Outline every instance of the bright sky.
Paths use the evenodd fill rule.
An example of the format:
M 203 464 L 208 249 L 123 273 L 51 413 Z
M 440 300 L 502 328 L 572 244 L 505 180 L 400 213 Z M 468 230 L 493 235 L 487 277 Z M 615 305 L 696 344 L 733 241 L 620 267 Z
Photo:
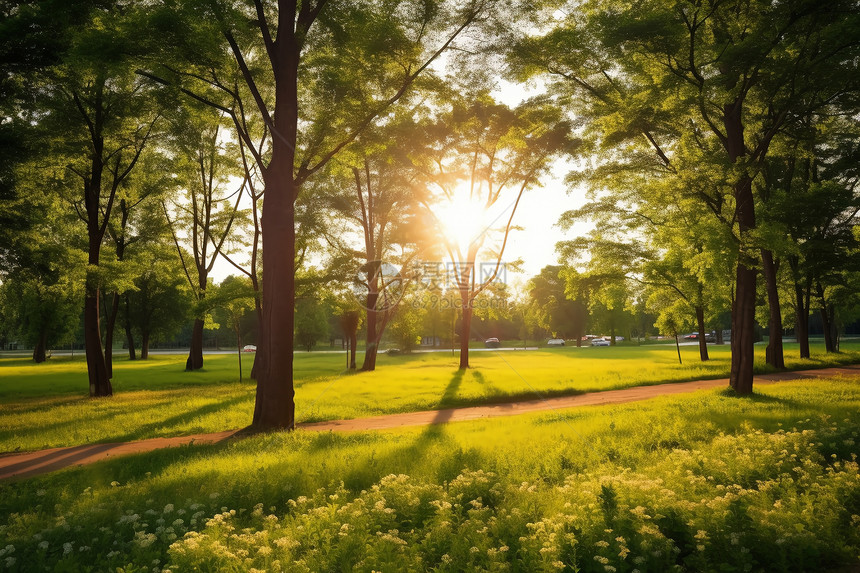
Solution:
M 585 201 L 584 191 L 576 188 L 569 194 L 563 179 L 572 167 L 569 162 L 557 161 L 551 172 L 542 182 L 542 186 L 528 189 L 519 203 L 512 224 L 523 229 L 511 231 L 503 258 L 503 262 L 522 259 L 522 272 L 517 275 L 508 271 L 506 281 L 513 286 L 522 287 L 529 278 L 539 273 L 544 266 L 559 263 L 555 248 L 556 242 L 583 234 L 589 226 L 580 223 L 566 233 L 557 226 L 558 218 L 563 212 L 580 207 Z M 526 98 L 537 93 L 542 86 L 527 88 L 499 80 L 498 89 L 492 94 L 499 100 L 509 105 L 516 105 Z M 507 221 L 516 198 L 514 189 L 509 189 L 507 194 L 502 195 L 490 217 L 496 221 L 493 227 L 503 227 Z M 237 270 L 223 259 L 218 259 L 210 276 L 218 283 L 230 274 L 239 274 Z M 240 254 L 232 258 L 238 262 L 250 258 Z

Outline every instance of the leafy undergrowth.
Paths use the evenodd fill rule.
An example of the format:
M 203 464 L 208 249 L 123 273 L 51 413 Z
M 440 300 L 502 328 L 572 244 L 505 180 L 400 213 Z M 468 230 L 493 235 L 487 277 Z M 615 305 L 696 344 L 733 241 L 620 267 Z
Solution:
M 184 447 L 123 458 L 23 481 L 0 484 L 0 566 L 12 571 L 50 570 L 187 571 L 688 571 L 808 571 L 855 565 L 860 554 L 860 473 L 857 461 L 860 436 L 860 377 L 820 381 L 802 381 L 762 387 L 749 399 L 715 391 L 661 398 L 646 402 L 386 432 L 340 434 L 303 432 L 257 436 L 223 446 Z
M 296 355 L 296 413 L 299 422 L 354 418 L 394 413 L 525 400 L 667 382 L 727 377 L 731 360 L 728 346 L 711 348 L 712 361 L 700 363 L 697 346 L 682 347 L 685 364 L 679 365 L 674 347 L 653 347 L 559 348 L 535 351 L 477 352 L 472 355 L 472 368 L 465 372 L 457 370 L 457 358 L 446 352 L 416 354 L 409 356 L 381 356 L 376 372 L 344 373 L 342 354 L 300 353 Z M 236 355 L 206 355 L 203 371 L 184 372 L 185 357 L 157 355 L 146 362 L 116 359 L 113 398 L 92 400 L 86 397 L 86 371 L 84 361 L 58 357 L 38 366 L 21 359 L 0 359 L 0 452 L 25 451 L 100 442 L 114 442 L 240 429 L 251 422 L 254 403 L 254 381 L 237 382 Z M 821 345 L 814 345 L 812 360 L 795 360 L 796 345 L 785 345 L 788 368 L 805 369 L 860 361 L 860 344 L 846 341 L 840 354 L 825 354 Z M 757 347 L 757 371 L 765 372 L 764 347 Z M 250 372 L 252 356 L 245 354 L 245 372 Z

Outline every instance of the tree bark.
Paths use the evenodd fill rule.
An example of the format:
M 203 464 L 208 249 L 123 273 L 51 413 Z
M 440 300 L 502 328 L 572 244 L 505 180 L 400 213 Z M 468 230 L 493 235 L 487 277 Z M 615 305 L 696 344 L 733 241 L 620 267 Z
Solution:
M 301 39 L 297 37 L 294 7 L 290 10 L 289 3 L 280 2 L 277 43 L 273 47 L 272 61 L 278 64 L 275 68 L 275 113 L 273 119 L 272 155 L 270 163 L 263 172 L 265 199 L 261 216 L 263 253 L 262 300 L 262 317 L 257 359 L 257 390 L 253 426 L 259 430 L 280 429 L 293 429 L 295 425 L 294 385 L 293 381 L 296 237 L 295 232 L 295 204 L 299 188 L 294 177 L 295 157 L 298 123 L 298 69 L 301 52 Z
M 826 353 L 833 353 L 838 352 L 835 322 L 835 315 L 833 307 L 834 306 L 823 303 L 820 309 L 824 334 Z
M 129 357 L 130 361 L 136 360 L 136 354 L 134 340 L 131 327 L 131 323 L 129 315 L 130 307 L 128 293 L 124 297 L 125 306 L 124 329 L 126 337 Z
M 460 336 L 460 348 L 459 369 L 464 370 L 469 368 L 469 347 L 473 309 L 467 298 L 463 301 L 462 318 Z
M 42 363 L 46 361 L 46 344 L 47 334 L 43 332 L 40 335 L 34 347 L 33 355 L 33 359 L 35 363 Z
M 377 325 L 379 312 L 376 308 L 378 297 L 378 293 L 374 287 L 375 278 L 370 278 L 370 273 L 375 271 L 369 271 L 369 290 L 367 298 L 367 317 L 366 344 L 364 360 L 361 371 L 371 371 L 375 370 L 378 347 L 379 336 L 377 332 Z
M 112 379 L 112 367 L 113 341 L 116 321 L 119 309 L 119 293 L 115 292 L 112 295 L 112 303 L 107 316 L 107 321 L 105 335 L 105 345 L 104 349 L 105 357 L 105 364 L 108 377 Z
M 799 348 L 800 358 L 810 358 L 809 335 L 809 323 L 810 301 L 811 281 L 807 280 L 806 288 L 801 284 L 799 277 L 799 262 L 797 257 L 791 257 L 789 263 L 792 271 L 795 296 L 795 333 Z
M 732 359 L 730 375 L 730 385 L 739 395 L 751 394 L 753 389 L 755 304 L 757 271 L 747 259 L 748 254 L 740 245 L 737 265 L 735 299 L 733 303 L 731 348 L 732 352 Z M 748 177 L 744 177 L 736 187 L 735 194 L 737 198 L 736 214 L 743 243 L 755 227 L 755 222 L 751 181 Z
M 777 281 L 778 264 L 774 261 L 772 251 L 765 249 L 761 249 L 761 254 L 763 266 L 763 273 L 765 278 L 769 312 L 769 340 L 766 352 L 767 363 L 777 369 L 785 369 L 783 345 L 781 309 Z
M 88 283 L 85 300 L 84 319 L 85 350 L 88 370 L 90 393 L 90 397 L 104 397 L 112 395 L 112 386 L 108 376 L 102 350 L 99 320 L 99 288 Z M 96 278 L 91 278 L 87 283 L 95 282 Z
M 194 322 L 193 326 L 190 350 L 188 360 L 186 364 L 186 370 L 196 370 L 202 368 L 203 364 L 203 340 L 204 320 L 197 318 Z
M 756 293 L 756 271 L 745 245 L 749 240 L 752 232 L 756 227 L 754 198 L 752 188 L 752 179 L 747 173 L 743 173 L 732 189 L 735 200 L 735 219 L 738 225 L 739 239 L 735 289 L 735 298 L 732 311 L 732 334 L 731 341 L 732 357 L 730 375 L 730 385 L 739 395 L 751 394 L 753 387 L 755 303 Z M 743 94 L 723 108 L 723 121 L 725 128 L 725 137 L 724 146 L 731 164 L 737 164 L 746 153 L 743 118 Z
M 709 356 L 707 347 L 704 316 L 704 309 L 701 305 L 695 308 L 698 332 L 698 342 L 700 354 L 700 360 L 704 362 L 709 360 Z
M 357 337 L 357 333 L 354 329 L 349 336 L 350 355 L 349 362 L 349 369 L 356 370 L 356 355 Z
M 141 360 L 145 360 L 149 358 L 149 346 L 150 336 L 148 331 L 144 331 L 142 334 L 141 355 Z

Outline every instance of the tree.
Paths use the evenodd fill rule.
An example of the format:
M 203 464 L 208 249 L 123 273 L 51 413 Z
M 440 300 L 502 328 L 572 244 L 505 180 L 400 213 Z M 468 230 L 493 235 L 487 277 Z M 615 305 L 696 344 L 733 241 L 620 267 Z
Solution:
M 254 309 L 255 292 L 250 280 L 228 275 L 219 285 L 214 295 L 216 308 L 223 312 L 228 323 L 236 336 L 236 342 L 239 376 L 239 380 L 242 381 L 242 320 L 246 312 Z
M 586 334 L 587 306 L 580 300 L 571 300 L 566 296 L 565 279 L 561 275 L 562 267 L 558 265 L 550 265 L 542 269 L 540 274 L 530 279 L 528 293 L 537 318 L 538 324 L 552 333 L 553 337 L 566 338 L 575 338 L 577 347 L 581 346 L 582 337 Z
M 366 313 L 366 342 L 362 371 L 375 371 L 378 348 L 389 322 L 396 313 L 407 282 L 409 269 L 418 255 L 431 253 L 424 231 L 420 206 L 427 201 L 427 188 L 417 184 L 419 172 L 414 164 L 422 151 L 416 137 L 418 127 L 411 116 L 419 112 L 409 107 L 407 118 L 393 118 L 391 124 L 366 133 L 343 152 L 337 163 L 330 164 L 325 176 L 307 191 L 329 207 L 337 220 L 329 222 L 324 233 L 338 264 L 348 263 L 353 272 L 353 293 L 360 298 Z M 362 245 L 356 249 L 355 241 Z
M 319 340 L 328 336 L 329 331 L 327 318 L 326 307 L 313 297 L 303 298 L 297 298 L 296 307 L 296 321 L 295 319 L 296 339 L 297 343 L 303 347 L 308 352 L 312 351 Z
M 86 227 L 87 275 L 85 292 L 84 325 L 90 396 L 110 396 L 113 391 L 102 350 L 99 304 L 102 280 L 102 247 L 120 188 L 133 171 L 152 134 L 158 113 L 142 81 L 131 72 L 129 55 L 137 52 L 137 29 L 134 10 L 117 9 L 110 11 L 92 10 L 87 23 L 76 31 L 69 50 L 64 55 L 62 62 L 45 73 L 39 87 L 40 123 L 47 131 L 62 135 L 49 140 L 52 150 L 64 164 L 58 175 L 58 188 L 73 207 Z
M 141 348 L 140 357 L 143 361 L 149 358 L 149 350 L 151 342 L 169 338 L 177 332 L 190 314 L 192 296 L 184 276 L 176 274 L 177 258 L 169 245 L 155 245 L 149 247 L 141 257 L 146 256 L 145 261 L 139 260 L 134 262 L 142 270 L 134 280 L 134 288 L 125 293 L 125 303 L 121 310 L 121 319 L 128 324 L 129 329 L 137 332 L 141 338 Z
M 573 152 L 576 143 L 568 137 L 570 126 L 555 106 L 540 100 L 526 101 L 513 109 L 495 102 L 487 93 L 476 96 L 472 102 L 459 102 L 441 121 L 443 137 L 439 139 L 429 178 L 441 191 L 439 202 L 433 209 L 440 235 L 452 263 L 452 282 L 460 297 L 462 320 L 459 369 L 469 368 L 469 344 L 475 299 L 496 280 L 519 202 L 527 189 L 538 186 L 540 179 L 548 170 L 552 160 L 563 152 Z M 491 210 L 502 206 L 499 202 L 503 195 L 508 207 L 495 216 L 504 222 L 496 245 L 486 239 L 496 223 L 490 216 Z M 479 268 L 479 253 L 489 257 Z
M 752 392 L 756 267 L 754 179 L 758 176 L 775 136 L 795 119 L 797 112 L 814 101 L 820 106 L 845 92 L 847 67 L 857 67 L 857 14 L 849 2 L 716 3 L 684 2 L 669 5 L 660 1 L 637 3 L 636 7 L 620 2 L 586 2 L 570 12 L 546 34 L 524 38 L 510 54 L 519 77 L 548 73 L 559 92 L 585 103 L 580 113 L 593 120 L 591 134 L 604 148 L 626 152 L 626 163 L 644 166 L 642 148 L 647 144 L 653 151 L 650 170 L 658 177 L 709 178 L 712 187 L 698 199 L 735 233 L 737 258 L 733 306 L 731 386 L 741 395 Z
M 294 422 L 293 355 L 283 349 L 294 347 L 295 253 L 296 249 L 295 206 L 303 185 L 343 149 L 385 113 L 408 91 L 413 83 L 486 9 L 487 0 L 476 0 L 456 9 L 437 2 L 407 3 L 394 10 L 382 5 L 279 0 L 276 7 L 257 0 L 251 8 L 237 2 L 199 6 L 200 10 L 184 10 L 170 5 L 158 19 L 171 44 L 188 47 L 191 39 L 210 46 L 217 37 L 224 41 L 212 51 L 189 50 L 193 59 L 205 62 L 178 74 L 166 67 L 158 70 L 165 78 L 149 72 L 142 72 L 160 83 L 179 84 L 182 92 L 225 112 L 232 118 L 237 138 L 242 140 L 263 175 L 265 199 L 262 215 L 263 269 L 262 319 L 257 361 L 257 396 L 253 424 L 258 429 L 293 428 Z M 220 70 L 210 68 L 204 54 L 232 53 L 237 74 L 235 82 L 222 83 Z M 255 142 L 248 125 L 263 125 L 266 136 Z M 252 104 L 237 111 L 239 85 Z M 203 95 L 209 88 L 218 94 L 220 102 Z M 257 124 L 239 119 L 253 113 Z
M 184 272 L 197 302 L 196 307 L 199 311 L 194 320 L 187 370 L 195 370 L 203 367 L 203 334 L 205 313 L 213 306 L 205 302 L 210 273 L 220 254 L 228 250 L 230 245 L 228 241 L 244 215 L 238 208 L 247 179 L 243 179 L 237 190 L 231 192 L 223 188 L 230 184 L 229 177 L 237 173 L 235 155 L 222 137 L 222 113 L 206 108 L 192 109 L 185 113 L 179 113 L 171 124 L 176 150 L 177 183 L 185 188 L 186 196 L 173 202 L 174 214 L 170 213 L 166 203 L 163 207 Z M 192 257 L 186 258 L 181 243 L 186 243 Z

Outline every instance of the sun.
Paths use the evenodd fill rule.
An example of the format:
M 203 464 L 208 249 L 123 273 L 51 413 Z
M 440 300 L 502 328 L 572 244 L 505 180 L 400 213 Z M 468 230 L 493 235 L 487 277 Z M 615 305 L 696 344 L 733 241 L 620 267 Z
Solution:
M 444 198 L 433 207 L 433 213 L 447 242 L 453 247 L 459 248 L 460 253 L 465 254 L 473 243 L 481 243 L 487 230 L 487 209 L 482 197 L 476 193 L 470 193 L 468 187 L 464 188 L 457 187 L 449 198 Z

